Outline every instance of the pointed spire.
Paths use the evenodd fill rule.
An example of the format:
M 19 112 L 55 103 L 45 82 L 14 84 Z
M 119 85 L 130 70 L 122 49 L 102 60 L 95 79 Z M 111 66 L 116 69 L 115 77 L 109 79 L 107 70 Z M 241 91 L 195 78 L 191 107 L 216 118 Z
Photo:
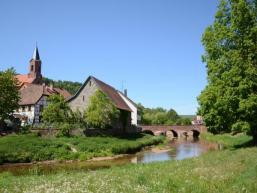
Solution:
M 40 58 L 37 45 L 36 46 L 33 53 L 32 59 L 36 60 L 40 60 Z

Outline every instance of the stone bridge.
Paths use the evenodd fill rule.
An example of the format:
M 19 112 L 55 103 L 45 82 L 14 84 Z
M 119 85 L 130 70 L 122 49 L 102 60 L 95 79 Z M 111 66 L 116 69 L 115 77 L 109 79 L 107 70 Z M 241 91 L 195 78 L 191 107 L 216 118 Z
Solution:
M 189 125 L 185 126 L 171 125 L 154 125 L 152 126 L 143 125 L 139 126 L 141 127 L 143 132 L 148 133 L 155 135 L 164 135 L 170 138 L 188 137 L 189 136 L 197 137 L 202 133 L 207 132 L 207 130 L 206 126 L 202 125 Z

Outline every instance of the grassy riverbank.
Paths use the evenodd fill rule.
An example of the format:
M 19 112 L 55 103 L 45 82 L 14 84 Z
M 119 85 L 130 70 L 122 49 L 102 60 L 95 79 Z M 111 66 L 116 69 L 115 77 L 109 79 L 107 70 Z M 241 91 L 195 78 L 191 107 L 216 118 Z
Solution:
M 222 145 L 226 148 L 234 148 L 247 147 L 251 145 L 252 141 L 252 137 L 244 134 L 243 133 L 236 135 L 232 136 L 234 135 L 226 134 L 214 135 L 210 133 L 205 133 L 201 134 L 200 138 L 208 141 L 218 143 Z
M 164 140 L 164 137 L 156 137 L 149 135 L 131 135 L 124 138 L 108 137 L 81 137 L 59 138 L 48 138 L 36 136 L 32 134 L 28 134 L 26 135 L 12 135 L 0 138 L 0 163 L 9 163 L 30 162 L 34 161 L 55 160 L 86 160 L 94 157 L 109 156 L 126 153 L 131 153 L 136 152 L 146 146 L 153 145 L 160 143 Z
M 129 165 L 90 172 L 71 172 L 67 173 L 63 172 L 49 175 L 39 175 L 13 176 L 8 173 L 0 174 L 0 192 L 132 192 L 150 192 L 154 193 L 159 192 L 194 192 L 198 193 L 215 192 L 231 193 L 242 192 L 257 192 L 257 147 L 246 147 L 248 148 L 229 149 L 218 151 L 209 152 L 197 158 L 183 160 L 181 161 L 169 161 L 156 163 L 133 165 Z M 238 136 L 235 142 L 226 138 L 227 144 L 231 144 L 241 145 L 237 140 L 243 136 Z M 216 139 L 220 138 L 222 136 L 217 136 Z
M 197 158 L 183 160 L 181 161 L 169 161 L 156 163 L 132 165 L 128 165 L 124 166 L 90 172 L 78 172 L 60 173 L 48 175 L 43 175 L 13 176 L 7 173 L 0 174 L 0 192 L 90 192 L 127 192 L 125 193 L 144 192 L 160 193 L 167 192 L 189 192 L 202 193 L 211 192 L 226 193 L 257 192 L 257 147 L 248 147 L 246 148 L 229 148 L 225 150 L 209 152 Z M 230 147 L 242 145 L 243 142 L 238 139 L 243 136 L 237 136 L 231 140 L 226 137 L 227 144 L 231 143 Z M 217 139 L 222 136 L 216 136 Z M 216 137 L 212 136 L 213 140 Z

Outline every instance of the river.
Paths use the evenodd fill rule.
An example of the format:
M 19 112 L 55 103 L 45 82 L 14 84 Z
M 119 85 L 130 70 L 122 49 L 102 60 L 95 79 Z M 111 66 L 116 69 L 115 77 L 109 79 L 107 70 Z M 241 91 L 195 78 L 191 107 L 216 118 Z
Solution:
M 0 172 L 8 171 L 15 175 L 34 174 L 38 175 L 41 174 L 47 174 L 56 173 L 60 171 L 78 171 L 85 170 L 85 171 L 111 167 L 123 165 L 131 163 L 147 163 L 157 161 L 176 160 L 180 160 L 198 156 L 205 152 L 220 149 L 220 145 L 212 143 L 197 139 L 182 139 L 176 140 L 176 139 L 170 141 L 164 149 L 153 148 L 149 148 L 135 154 L 120 156 L 114 159 L 110 159 L 106 160 L 102 159 L 90 161 L 79 161 L 57 162 L 51 161 L 39 163 L 19 164 L 8 164 L 0 165 Z

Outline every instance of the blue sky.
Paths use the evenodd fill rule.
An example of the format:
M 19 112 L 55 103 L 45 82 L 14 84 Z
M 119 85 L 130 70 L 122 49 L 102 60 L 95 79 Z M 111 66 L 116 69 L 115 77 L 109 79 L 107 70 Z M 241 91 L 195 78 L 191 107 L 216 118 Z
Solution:
M 89 75 L 93 75 L 119 89 L 127 88 L 129 97 L 136 102 L 140 102 L 147 107 L 156 107 L 173 108 L 180 114 L 195 114 L 198 105 L 196 98 L 207 83 L 205 66 L 200 59 L 204 51 L 201 42 L 201 37 L 206 27 L 212 24 L 219 0 L 197 0 L 193 1 L 185 0 L 96 0 L 92 1 L 86 0 L 46 0 L 42 1 L 38 0 L 0 0 L 0 70 L 4 70 L 10 67 L 14 67 L 18 73 L 27 73 L 29 61 L 37 41 L 42 62 L 43 76 L 57 80 L 67 80 L 83 82 Z

